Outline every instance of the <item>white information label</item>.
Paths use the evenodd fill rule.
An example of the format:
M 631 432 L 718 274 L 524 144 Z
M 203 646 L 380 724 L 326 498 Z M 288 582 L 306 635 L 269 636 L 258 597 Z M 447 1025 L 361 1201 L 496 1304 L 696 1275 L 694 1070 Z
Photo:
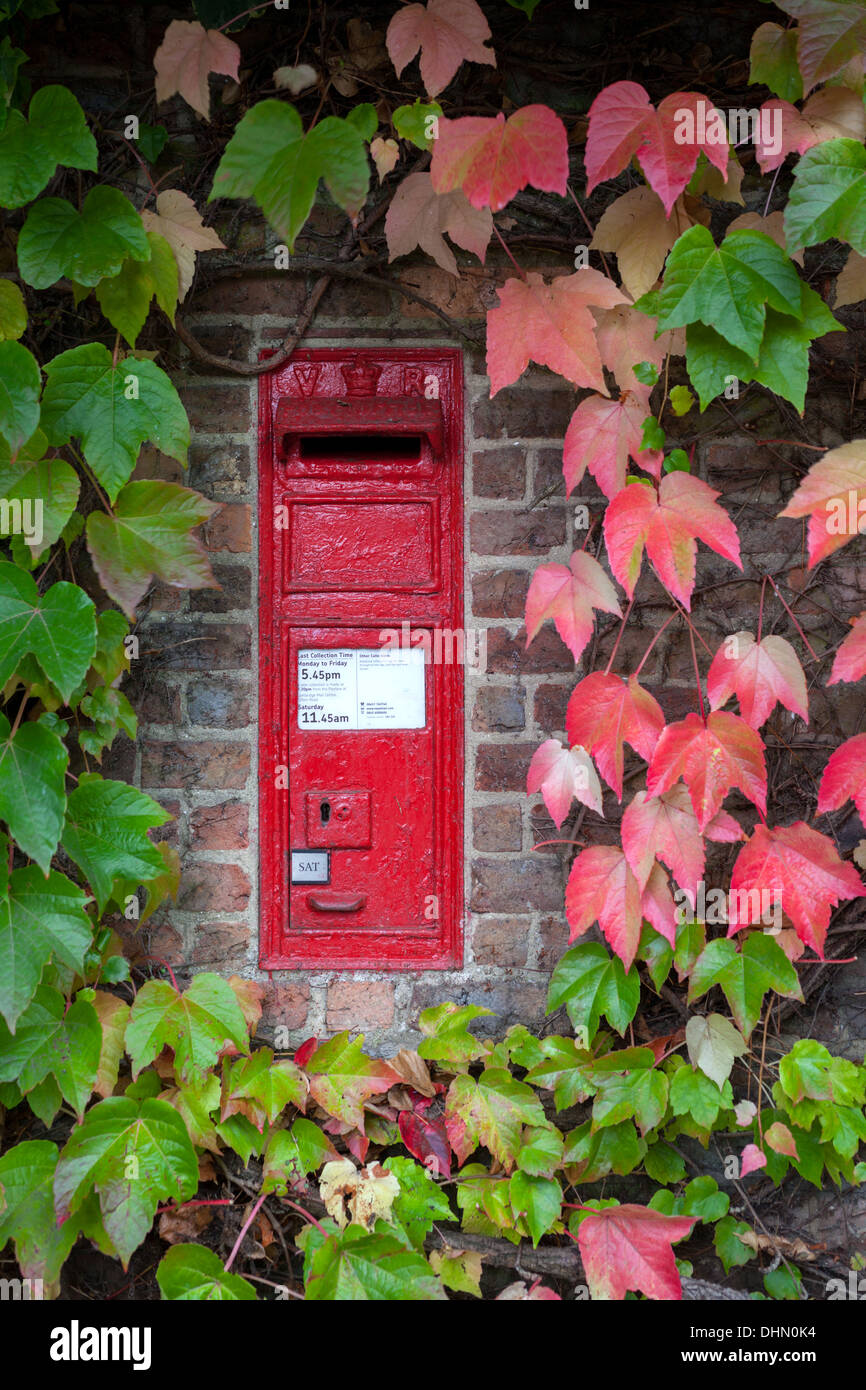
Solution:
M 426 721 L 424 652 L 422 648 L 352 649 L 307 649 L 298 651 L 298 727 L 305 731 L 337 729 L 351 730 L 424 728 Z

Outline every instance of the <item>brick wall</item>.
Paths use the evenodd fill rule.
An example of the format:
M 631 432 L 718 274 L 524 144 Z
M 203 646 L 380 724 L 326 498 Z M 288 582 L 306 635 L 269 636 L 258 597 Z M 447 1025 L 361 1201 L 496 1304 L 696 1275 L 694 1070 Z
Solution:
M 566 502 L 561 470 L 562 437 L 578 396 L 547 372 L 534 370 L 490 401 L 482 351 L 464 343 L 465 387 L 466 626 L 486 629 L 487 671 L 466 670 L 465 963 L 460 971 L 412 973 L 315 971 L 262 973 L 258 970 L 257 695 L 256 382 L 201 373 L 187 360 L 174 374 L 195 432 L 188 482 L 222 505 L 203 531 L 221 589 L 186 593 L 157 586 L 140 626 L 141 650 L 131 694 L 141 711 L 140 743 L 114 749 L 115 765 L 164 803 L 177 819 L 165 830 L 181 852 L 183 876 L 178 898 L 130 940 L 129 951 L 160 956 L 183 974 L 209 968 L 258 978 L 267 988 L 263 1037 L 283 1023 L 295 1039 L 348 1027 L 364 1032 L 373 1051 L 416 1041 L 419 1010 L 448 998 L 494 1009 L 490 1032 L 516 1021 L 542 1023 L 548 975 L 568 942 L 562 907 L 567 861 L 556 845 L 533 851 L 533 844 L 559 837 L 540 801 L 524 792 L 528 761 L 541 739 L 564 731 L 566 701 L 578 675 L 608 658 L 619 624 L 600 615 L 596 642 L 576 674 L 571 655 L 548 623 L 527 650 L 521 614 L 531 573 L 542 560 L 566 561 L 586 532 L 575 524 L 581 504 L 600 519 L 605 499 L 592 485 Z M 777 439 L 786 429 L 771 399 L 761 398 L 738 434 L 719 406 L 700 417 L 708 441 L 698 450 L 697 469 L 712 485 L 723 486 L 734 507 L 747 559 L 802 584 L 801 524 L 773 520 L 790 485 L 782 449 L 756 446 L 754 434 Z M 296 277 L 251 275 L 215 283 L 187 306 L 186 323 L 209 350 L 249 361 L 282 339 L 307 289 Z M 336 284 L 328 291 L 306 346 L 452 345 L 438 321 L 379 288 Z M 697 608 L 708 640 L 753 623 L 759 583 L 722 588 L 737 572 L 701 546 Z M 688 632 L 675 621 L 654 648 L 641 677 L 673 719 L 696 707 Z M 433 266 L 406 264 L 405 281 L 478 331 L 498 272 L 491 267 L 459 284 Z M 659 585 L 646 577 L 616 659 L 619 673 L 634 671 L 671 608 Z M 856 689 L 840 688 L 830 709 L 821 690 L 812 690 L 816 743 L 856 731 L 860 712 Z M 866 573 L 859 541 L 848 563 L 835 565 L 831 607 L 842 616 L 860 611 Z M 614 840 L 618 807 L 608 795 L 606 820 L 588 812 L 578 832 L 588 843 Z M 804 600 L 797 612 L 806 630 L 826 627 L 826 592 L 820 606 Z M 153 454 L 142 459 L 141 471 L 180 479 L 179 467 Z M 824 352 L 849 351 L 834 334 L 821 345 Z M 827 424 L 819 442 L 840 443 L 843 435 Z

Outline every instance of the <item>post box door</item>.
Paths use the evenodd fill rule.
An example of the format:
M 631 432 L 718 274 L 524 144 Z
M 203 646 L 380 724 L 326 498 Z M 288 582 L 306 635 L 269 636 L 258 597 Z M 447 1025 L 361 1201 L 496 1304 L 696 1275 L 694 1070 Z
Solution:
M 266 968 L 370 966 L 394 969 L 443 968 L 460 962 L 462 939 L 462 472 L 462 401 L 459 354 L 454 351 L 332 352 L 297 353 L 292 365 L 262 380 L 260 624 L 261 708 L 260 712 L 262 964 Z

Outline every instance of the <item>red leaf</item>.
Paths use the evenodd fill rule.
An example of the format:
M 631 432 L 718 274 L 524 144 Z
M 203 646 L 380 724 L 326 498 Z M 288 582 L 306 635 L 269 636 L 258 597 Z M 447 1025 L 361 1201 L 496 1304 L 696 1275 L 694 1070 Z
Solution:
M 296 1051 L 294 1057 L 295 1064 L 299 1067 L 303 1068 L 318 1046 L 318 1037 L 310 1037 L 301 1044 Z
M 681 471 L 675 471 L 662 478 L 658 492 L 640 483 L 630 484 L 615 496 L 606 509 L 604 521 L 605 540 L 612 571 L 631 598 L 641 569 L 644 547 L 660 579 L 688 610 L 694 586 L 697 538 L 741 568 L 739 542 L 736 527 L 725 511 L 714 501 L 720 494 L 699 479 Z
M 567 496 L 579 484 L 588 468 L 607 497 L 612 500 L 626 485 L 629 457 L 642 468 L 656 476 L 660 474 L 663 451 L 641 449 L 642 425 L 648 413 L 646 401 L 629 392 L 614 401 L 598 395 L 590 396 L 579 404 L 568 426 L 564 443 L 563 469 Z
M 593 754 L 601 775 L 621 801 L 624 754 L 623 746 L 626 741 L 647 761 L 651 758 L 665 724 L 664 714 L 655 698 L 640 685 L 633 675 L 626 683 L 617 675 L 593 672 L 578 684 L 570 697 L 566 717 L 566 726 L 569 742 L 584 747 Z
M 440 194 L 460 187 L 475 208 L 489 206 L 493 212 L 502 209 L 526 184 L 565 197 L 569 170 L 567 133 L 562 122 L 546 105 L 531 105 L 519 109 L 506 119 L 501 112 L 495 117 L 440 118 L 430 168 L 433 187 Z
M 701 834 L 720 809 L 723 798 L 732 786 L 736 786 L 765 813 L 767 782 L 761 738 L 740 716 L 720 711 L 709 714 L 705 722 L 697 713 L 691 713 L 684 719 L 666 727 L 659 738 L 647 775 L 647 791 L 650 796 L 661 796 L 681 777 L 687 785 Z
M 756 730 L 763 724 L 778 702 L 808 721 L 808 702 L 805 678 L 795 650 L 786 639 L 771 634 L 757 644 L 751 632 L 741 631 L 725 639 L 714 658 L 707 676 L 707 690 L 713 710 L 722 707 L 733 693 L 738 696 L 742 718 Z
M 662 860 L 671 871 L 676 881 L 689 895 L 694 907 L 698 882 L 703 878 L 705 862 L 705 844 L 686 788 L 681 782 L 677 782 L 660 797 L 648 797 L 645 791 L 638 792 L 624 812 L 621 829 L 624 851 L 641 888 L 645 886 L 656 858 Z
M 539 746 L 532 758 L 527 776 L 527 792 L 532 793 L 541 791 L 546 806 L 557 827 L 561 826 L 575 798 L 602 816 L 602 792 L 596 771 L 588 754 L 580 747 L 568 749 L 552 737 Z
M 624 1204 L 588 1214 L 577 1229 L 577 1240 L 593 1299 L 623 1300 L 628 1290 L 638 1290 L 651 1299 L 676 1300 L 681 1298 L 681 1285 L 672 1245 L 689 1235 L 697 1217 L 669 1216 L 635 1204 Z
M 534 572 L 527 595 L 525 616 L 528 646 L 547 619 L 553 619 L 558 633 L 577 661 L 591 637 L 594 625 L 593 608 L 621 616 L 621 610 L 612 584 L 596 559 L 582 550 L 572 554 L 569 566 L 554 562 L 541 565 Z
M 386 35 L 386 46 L 398 76 L 421 48 L 420 74 L 428 95 L 434 97 L 449 84 L 464 60 L 496 66 L 496 59 L 492 50 L 484 46 L 491 33 L 486 18 L 475 0 L 429 0 L 427 5 L 411 4 L 397 11 L 390 21 Z
M 856 440 L 829 451 L 811 467 L 780 516 L 794 518 L 808 516 L 809 568 L 813 566 L 860 533 L 861 520 L 866 531 L 866 440 Z
M 401 1111 L 398 1116 L 398 1127 L 405 1146 L 409 1153 L 432 1172 L 438 1172 L 441 1177 L 450 1178 L 451 1174 L 450 1162 L 451 1158 L 451 1151 L 444 1125 L 428 1119 L 422 1115 L 408 1111 Z
M 841 860 L 832 841 L 801 821 L 786 827 L 758 826 L 739 854 L 732 872 L 731 889 L 740 904 L 747 900 L 750 908 L 737 916 L 757 921 L 768 897 L 777 902 L 793 924 L 800 939 L 823 959 L 826 934 L 832 908 L 840 901 L 866 896 L 866 890 L 854 866 Z M 732 936 L 749 921 L 740 920 L 729 925 L 728 936 Z
M 853 630 L 843 641 L 837 652 L 828 685 L 844 681 L 857 682 L 866 674 L 866 611 L 853 621 Z
M 741 1164 L 740 1179 L 757 1170 L 766 1166 L 766 1157 L 763 1151 L 753 1144 L 749 1144 L 743 1149 L 741 1157 Z
M 611 307 L 624 301 L 624 296 L 611 280 L 594 269 L 585 268 L 572 275 L 556 277 L 548 286 L 539 273 L 529 272 L 525 281 L 511 278 L 498 290 L 499 306 L 490 310 L 487 316 L 487 364 L 491 396 L 518 379 L 531 360 L 545 366 L 578 386 L 591 387 L 607 396 L 600 354 L 595 338 L 595 322 L 589 306 Z
M 866 734 L 860 734 L 848 740 L 833 751 L 829 758 L 822 778 L 816 811 L 820 814 L 840 808 L 849 798 L 853 800 L 862 820 L 866 821 Z
M 648 405 L 644 415 L 649 414 L 648 404 L 652 388 L 639 381 L 633 371 L 634 366 L 647 360 L 660 371 L 667 353 L 671 350 L 672 332 L 665 332 L 656 339 L 657 319 L 637 310 L 630 304 L 621 304 L 612 309 L 595 311 L 596 325 L 596 338 L 605 367 L 613 373 L 621 392 L 631 392 Z
M 596 920 L 608 942 L 628 971 L 637 951 L 644 915 L 673 946 L 675 937 L 675 908 L 662 871 L 656 866 L 643 895 L 622 851 L 615 846 L 594 846 L 582 851 L 572 863 L 565 896 L 566 917 L 570 927 L 570 942 L 582 936 Z
M 700 103 L 707 118 L 713 109 L 712 104 L 697 93 L 681 92 L 668 95 L 655 110 L 645 89 L 637 82 L 619 81 L 603 89 L 590 106 L 585 159 L 588 194 L 600 182 L 614 177 L 625 169 L 633 156 L 637 156 L 648 182 L 661 199 L 668 217 L 678 196 L 684 191 L 694 171 L 701 149 L 722 175 L 727 176 L 729 151 L 728 140 L 717 144 L 702 137 Z M 690 112 L 694 126 L 691 140 L 677 141 L 676 134 L 689 133 L 685 120 L 674 120 L 677 112 Z

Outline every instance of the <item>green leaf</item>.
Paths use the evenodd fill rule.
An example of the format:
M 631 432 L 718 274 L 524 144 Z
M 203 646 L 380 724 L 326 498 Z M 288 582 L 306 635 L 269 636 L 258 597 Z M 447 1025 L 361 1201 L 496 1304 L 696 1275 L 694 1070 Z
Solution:
M 426 1009 L 419 1015 L 419 1027 L 425 1036 L 417 1050 L 421 1058 L 454 1065 L 462 1069 L 471 1061 L 484 1054 L 484 1047 L 468 1030 L 468 1024 L 477 1017 L 491 1015 L 492 1011 L 483 1007 L 472 1005 L 460 1006 L 447 1002 L 441 1005 Z
M 252 1155 L 261 1153 L 269 1138 L 267 1131 L 263 1135 L 246 1117 L 239 1115 L 232 1115 L 224 1122 L 216 1126 L 216 1131 L 221 1140 L 237 1153 L 244 1165 L 248 1165 Z
M 642 423 L 641 449 L 659 450 L 664 448 L 666 437 L 664 429 L 652 415 L 648 415 Z
M 482 1267 L 482 1257 L 478 1252 L 453 1250 L 446 1246 L 443 1250 L 432 1252 L 429 1257 L 431 1266 L 446 1287 L 456 1292 L 468 1293 L 478 1298 L 482 1297 L 480 1282 Z
M 0 686 L 5 684 L 23 656 L 29 652 L 36 658 L 45 674 L 67 701 L 86 673 L 96 650 L 96 620 L 94 603 L 79 586 L 63 581 L 54 584 L 41 595 L 32 577 L 12 564 L 0 561 Z
M 637 970 L 631 969 L 627 975 L 618 956 L 612 957 L 601 943 L 584 943 L 567 950 L 556 966 L 550 981 L 547 1009 L 551 1012 L 565 1004 L 574 1029 L 586 1028 L 588 1043 L 594 1038 L 603 1015 L 621 1036 L 636 1014 L 640 996 L 640 982 Z
M 150 440 L 159 450 L 186 466 L 189 437 L 189 422 L 176 391 L 166 374 L 149 359 L 127 357 L 114 365 L 107 347 L 95 343 L 85 344 L 62 353 L 47 364 L 41 423 L 50 444 L 63 445 L 73 436 L 80 439 L 84 455 L 112 502 L 136 465 L 141 444 Z M 167 488 L 173 485 L 139 481 L 132 488 Z
M 665 473 L 669 473 L 677 471 L 690 472 L 690 462 L 688 456 L 684 450 L 680 449 L 675 449 L 663 460 L 663 469 Z
M 704 923 L 697 920 L 685 920 L 676 928 L 676 944 L 674 954 L 674 964 L 680 983 L 690 975 L 696 961 L 706 945 L 706 932 Z
M 16 86 L 23 81 L 17 69 L 30 60 L 27 54 L 13 46 L 7 34 L 0 43 L 0 132 L 4 129 L 15 93 Z
M 685 1175 L 685 1163 L 681 1156 L 666 1141 L 658 1141 L 648 1147 L 644 1160 L 644 1167 L 648 1176 L 658 1183 L 669 1185 L 681 1181 Z
M 341 1032 L 317 1048 L 306 1060 L 304 1068 L 310 1080 L 311 1093 L 315 1101 L 332 1116 L 363 1132 L 364 1126 L 363 1102 L 372 1095 L 384 1093 L 397 1082 L 398 1075 L 387 1062 L 369 1058 L 362 1052 L 363 1034 L 351 1039 L 348 1032 Z
M 337 204 L 354 218 L 365 202 L 369 183 L 369 165 L 362 135 L 352 122 L 328 115 L 305 134 L 297 111 L 285 101 L 264 100 L 249 110 L 238 123 L 217 168 L 210 197 L 255 198 L 272 227 L 287 240 L 290 251 L 309 214 L 321 178 Z
M 92 938 L 92 924 L 84 909 L 87 898 L 67 877 L 53 870 L 46 878 L 34 867 L 13 870 L 0 902 L 0 1012 L 11 1030 L 15 1030 L 18 1021 L 34 997 L 45 965 L 51 957 L 73 970 L 80 970 Z
M 38 722 L 24 722 L 12 736 L 7 718 L 0 713 L 0 819 L 5 820 L 12 837 L 28 857 L 34 860 L 47 876 L 51 859 L 59 840 L 66 805 L 65 780 L 68 752 L 60 737 Z
M 697 1216 L 702 1222 L 712 1223 L 726 1216 L 730 1205 L 729 1196 L 719 1190 L 716 1180 L 711 1175 L 700 1175 L 687 1184 L 682 1197 L 682 1214 Z
M 68 88 L 56 84 L 39 88 L 30 103 L 28 120 L 16 109 L 10 109 L 0 135 L 0 206 L 18 208 L 37 197 L 55 173 L 58 164 L 91 171 L 97 170 L 97 145 L 87 128 L 84 114 L 77 100 Z
M 856 1064 L 844 1058 L 834 1057 L 824 1045 L 810 1038 L 797 1040 L 789 1053 L 779 1061 L 779 1081 L 782 1091 L 796 1103 L 806 1098 L 817 1101 L 831 1101 L 838 1105 L 862 1105 L 864 1101 L 864 1083 L 861 1070 Z
M 789 1265 L 780 1265 L 777 1269 L 769 1271 L 764 1275 L 764 1286 L 770 1297 L 777 1300 L 798 1301 L 802 1298 L 802 1277 L 800 1271 L 794 1266 Z
M 399 1156 L 389 1156 L 382 1166 L 392 1173 L 399 1182 L 400 1190 L 392 1205 L 392 1215 L 406 1232 L 412 1245 L 420 1248 L 436 1221 L 454 1222 L 455 1217 L 445 1194 L 433 1180 L 429 1172 L 413 1159 Z
M 375 105 L 369 102 L 362 102 L 355 106 L 347 113 L 345 120 L 356 129 L 364 141 L 369 142 L 375 134 L 378 124 L 378 117 Z
M 509 1197 L 515 1217 L 524 1217 L 529 1228 L 534 1248 L 545 1233 L 549 1231 L 559 1219 L 561 1213 L 562 1193 L 558 1182 L 550 1178 L 530 1175 L 518 1169 L 511 1177 L 509 1185 Z
M 94 721 L 95 728 L 91 730 L 79 728 L 79 740 L 82 747 L 99 761 L 104 747 L 111 744 L 119 731 L 123 730 L 134 741 L 137 735 L 137 717 L 126 696 L 117 689 L 98 685 L 93 693 L 82 698 L 78 707 L 81 713 Z
M 562 1134 L 554 1127 L 528 1128 L 524 1133 L 521 1147 L 517 1156 L 517 1165 L 520 1170 L 534 1176 L 552 1177 L 557 1170 L 562 1166 L 564 1143 Z
M 638 958 L 645 962 L 652 982 L 657 992 L 668 977 L 673 960 L 673 949 L 668 941 L 644 921 L 642 928 L 638 949 Z
M 31 1110 L 42 1122 L 46 1128 L 50 1128 L 62 1104 L 63 1097 L 53 1076 L 49 1075 L 46 1079 L 30 1090 L 25 1098 Z
M 771 989 L 786 997 L 803 1000 L 796 970 L 777 942 L 767 934 L 757 932 L 750 934 L 739 950 L 736 942 L 729 939 L 715 939 L 708 944 L 695 964 L 691 977 L 688 998 L 690 1004 L 701 997 L 714 985 L 719 985 L 727 1000 L 737 1024 L 744 1036 L 748 1038 L 759 1018 L 765 994 Z
M 427 103 L 416 100 L 413 104 L 400 106 L 395 109 L 392 116 L 392 123 L 398 136 L 409 141 L 422 150 L 432 149 L 433 137 L 425 132 L 435 129 L 435 124 L 428 122 L 430 117 L 440 118 L 443 114 L 441 106 L 435 101 Z
M 726 1276 L 732 1268 L 742 1266 L 755 1257 L 756 1252 L 744 1244 L 738 1237 L 752 1231 L 749 1225 L 730 1216 L 724 1216 L 714 1227 L 714 1245 L 717 1254 L 722 1263 Z
M 27 324 L 27 314 L 24 298 L 18 286 L 9 280 L 0 280 L 0 340 L 18 340 L 24 332 Z
M 395 1236 L 380 1233 L 368 1234 L 362 1226 L 350 1225 L 339 1236 L 331 1235 L 319 1244 L 305 1272 L 306 1298 L 311 1301 L 416 1301 L 445 1300 L 447 1296 L 427 1261 L 420 1253 L 410 1250 Z
M 249 1051 L 248 1029 L 235 995 L 228 982 L 208 971 L 195 976 L 188 989 L 182 994 L 166 981 L 150 980 L 139 990 L 132 1008 L 126 1032 L 126 1046 L 135 1074 L 155 1058 L 165 1045 L 171 1047 L 175 1056 L 175 1071 L 181 1081 L 201 1083 L 223 1049 L 231 1042 L 243 1054 Z
M 58 1152 L 57 1146 L 48 1140 L 19 1142 L 0 1158 L 0 1249 L 11 1239 L 14 1243 L 17 1260 L 24 1278 L 40 1278 L 51 1283 L 58 1279 L 62 1265 L 79 1234 L 75 1221 L 58 1226 L 54 1209 L 53 1188 Z
M 78 503 L 80 480 L 74 468 L 64 460 L 44 458 L 48 444 L 41 430 L 37 430 L 22 447 L 13 462 L 11 451 L 0 441 L 0 498 L 7 500 L 11 533 L 20 539 L 26 560 L 32 565 L 45 550 L 56 542 Z
M 305 1103 L 308 1087 L 302 1072 L 293 1062 L 286 1059 L 275 1063 L 272 1049 L 264 1047 L 257 1050 L 252 1056 L 227 1064 L 223 1084 L 221 1120 L 235 1113 L 243 1113 L 261 1131 L 266 1122 L 274 1122 L 289 1104 L 302 1108 Z
M 853 139 L 835 139 L 816 145 L 801 156 L 795 168 L 793 183 L 784 212 L 784 229 L 789 252 L 793 254 L 806 247 L 834 238 L 847 241 L 861 254 L 866 254 L 866 150 L 861 142 Z
M 803 82 L 799 67 L 797 50 L 798 32 L 796 28 L 785 30 L 773 23 L 764 23 L 753 34 L 751 43 L 749 84 L 764 84 L 780 99 L 793 103 L 803 98 Z
M 87 535 L 88 546 L 101 583 L 107 592 L 131 618 L 154 576 L 171 585 L 183 588 L 216 587 L 206 552 L 191 530 L 207 520 L 218 507 L 198 493 L 178 485 L 160 481 L 135 481 L 124 487 L 117 498 L 113 517 L 95 511 L 88 516 Z
M 25 1094 L 43 1081 L 52 1074 L 62 1095 L 81 1118 L 90 1099 L 96 1082 L 102 1043 L 102 1029 L 93 1004 L 81 997 L 68 1006 L 65 997 L 56 990 L 44 986 L 39 988 L 25 1014 L 20 1018 L 15 1034 L 11 1034 L 0 1019 L 0 1077 L 4 1080 L 16 1079 Z
M 54 1188 L 57 1217 L 62 1221 L 79 1210 L 93 1188 L 97 1189 L 104 1226 L 126 1268 L 133 1252 L 149 1233 L 159 1201 L 184 1201 L 193 1198 L 198 1184 L 198 1163 L 183 1120 L 172 1107 L 162 1100 L 148 1099 L 138 1102 L 126 1097 L 110 1097 L 92 1107 L 71 1134 L 57 1164 Z
M 121 878 L 144 882 L 165 872 L 165 863 L 157 848 L 147 837 L 147 830 L 162 825 L 172 817 L 162 806 L 145 793 L 123 782 L 103 779 L 99 775 L 84 773 L 69 797 L 62 837 L 63 847 L 79 868 L 92 889 L 101 914 L 111 894 L 115 880 Z
M 734 1102 L 730 1084 L 727 1079 L 721 1089 L 709 1076 L 685 1063 L 674 1071 L 670 1084 L 670 1107 L 675 1116 L 690 1115 L 703 1130 L 713 1126 L 720 1112 L 733 1107 Z
M 135 142 L 145 160 L 149 163 L 155 163 L 162 151 L 168 138 L 168 132 L 165 126 L 161 125 L 152 126 L 140 120 L 139 125 L 139 134 Z M 233 4 L 234 0 L 229 1 Z
M 170 1249 L 159 1264 L 156 1275 L 163 1299 L 175 1301 L 256 1301 L 257 1295 L 252 1284 L 241 1276 L 228 1272 L 219 1258 L 211 1249 L 197 1244 L 177 1244 Z
M 486 1147 L 508 1173 L 514 1167 L 523 1125 L 544 1126 L 546 1119 L 540 1102 L 529 1086 L 516 1080 L 504 1069 L 491 1068 L 483 1072 L 477 1081 L 467 1074 L 457 1075 L 449 1089 L 446 1101 L 446 1122 L 452 1146 L 459 1152 L 468 1153 L 480 1144 Z
M 507 0 L 507 3 L 512 7 L 524 13 L 531 19 L 541 0 Z
M 155 1072 L 145 1070 L 137 1081 L 126 1088 L 125 1095 L 140 1100 L 150 1095 L 157 1096 L 172 1105 L 182 1117 L 190 1137 L 196 1147 L 206 1149 L 215 1154 L 219 1154 L 220 1146 L 216 1128 L 211 1114 L 218 1110 L 220 1098 L 220 1082 L 218 1077 L 212 1073 L 207 1076 L 203 1084 L 192 1087 L 183 1086 L 171 1087 L 161 1093 L 161 1080 Z
M 306 1174 L 317 1171 L 326 1161 L 336 1159 L 336 1151 L 328 1138 L 315 1123 L 303 1117 L 296 1117 L 290 1130 L 277 1130 L 268 1141 L 264 1159 L 262 1191 L 283 1196 L 287 1194 L 289 1187 L 300 1183 Z
M 16 451 L 35 431 L 39 423 L 39 407 L 38 403 L 41 384 L 40 370 L 35 358 L 21 343 L 3 340 L 0 344 L 0 436 L 6 440 L 11 450 Z
M 117 275 L 101 280 L 95 290 L 96 298 L 104 315 L 130 345 L 134 346 L 147 318 L 151 301 L 153 297 L 173 325 L 179 290 L 178 264 L 169 242 L 157 232 L 149 231 L 147 237 L 151 250 L 150 260 L 127 258 Z
M 739 1032 L 726 1016 L 711 1012 L 708 1016 L 695 1015 L 688 1019 L 686 1026 L 686 1040 L 690 1061 L 721 1087 L 730 1074 L 736 1058 L 748 1054 L 748 1048 Z
M 698 223 L 678 238 L 668 257 L 662 288 L 657 301 L 659 331 L 700 322 L 711 327 L 732 345 L 756 361 L 764 331 L 767 306 L 797 319 L 802 318 L 801 281 L 790 258 L 768 235 L 750 230 L 731 231 L 717 248 L 708 229 Z
M 557 1110 L 565 1109 L 595 1092 L 596 1087 L 592 1077 L 592 1056 L 586 1049 L 580 1048 L 574 1039 L 553 1036 L 543 1039 L 541 1043 L 542 1058 L 534 1062 L 526 1077 L 527 1081 L 535 1085 L 553 1090 Z
M 129 624 L 125 617 L 115 610 L 109 609 L 99 614 L 97 620 L 97 649 L 92 664 L 96 673 L 107 686 L 111 686 L 120 674 L 130 669 L 130 664 L 126 649 L 126 639 L 129 634 Z
M 576 1183 L 594 1183 L 613 1173 L 626 1176 L 639 1165 L 647 1153 L 647 1142 L 638 1135 L 634 1122 L 630 1119 L 594 1132 L 590 1120 L 568 1134 L 565 1140 L 564 1163 L 569 1166 L 569 1177 Z
M 607 1075 L 600 1082 L 598 1092 L 593 1103 L 592 1122 L 595 1129 L 618 1124 L 628 1118 L 635 1118 L 642 1136 L 661 1122 L 667 1107 L 669 1085 L 667 1076 L 652 1065 L 654 1059 L 651 1051 L 647 1049 L 648 1065 L 632 1067 L 629 1071 Z
M 44 289 L 65 277 L 83 286 L 92 287 L 105 277 L 117 274 L 127 256 L 146 261 L 151 253 L 141 217 L 126 197 L 115 188 L 99 184 L 86 195 L 80 213 L 64 198 L 43 198 L 32 206 L 20 231 L 17 247 L 19 271 L 24 281 L 37 289 Z

